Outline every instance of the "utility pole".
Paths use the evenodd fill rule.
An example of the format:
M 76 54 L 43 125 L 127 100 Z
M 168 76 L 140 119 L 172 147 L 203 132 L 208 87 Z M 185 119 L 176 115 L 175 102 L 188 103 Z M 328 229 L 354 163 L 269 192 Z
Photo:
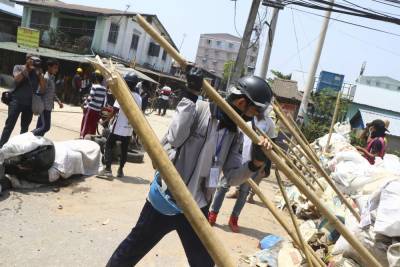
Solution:
M 242 39 L 240 47 L 234 67 L 230 83 L 234 83 L 240 78 L 245 61 L 253 30 L 257 14 L 260 4 L 261 0 L 253 0 L 248 18 Z M 236 1 L 238 0 L 233 0 Z
M 332 4 L 327 7 L 330 9 L 325 12 L 325 17 L 322 26 L 317 47 L 315 53 L 313 61 L 308 74 L 307 82 L 305 86 L 303 96 L 298 115 L 298 121 L 303 122 L 304 118 L 307 113 L 309 98 L 314 86 L 315 80 L 316 71 L 318 66 L 322 50 L 326 35 L 329 23 L 331 12 Z M 333 4 L 335 0 L 330 0 L 330 3 Z
M 260 73 L 259 76 L 264 79 L 268 78 L 267 77 L 269 63 L 273 44 L 276 27 L 278 19 L 279 12 L 279 8 L 273 8 L 272 15 L 271 19 L 267 36 L 267 38 L 262 60 Z M 281 3 L 281 0 L 276 1 L 280 3 Z

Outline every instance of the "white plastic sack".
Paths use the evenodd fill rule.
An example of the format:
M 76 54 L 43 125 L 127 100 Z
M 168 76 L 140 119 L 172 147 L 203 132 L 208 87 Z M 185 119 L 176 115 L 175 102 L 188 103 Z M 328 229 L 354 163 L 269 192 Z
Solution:
M 101 157 L 100 146 L 96 143 L 92 141 L 88 140 L 73 140 L 69 141 L 59 142 L 54 142 L 56 154 L 55 161 L 53 165 L 49 170 L 49 179 L 51 182 L 57 180 L 60 176 L 63 178 L 67 178 L 71 176 L 76 174 L 85 175 L 96 175 L 102 166 L 101 161 Z
M 388 261 L 389 263 L 389 267 L 400 267 L 400 243 L 397 243 L 390 246 L 387 252 Z
M 0 150 L 0 164 L 4 163 L 4 160 L 30 152 L 43 145 L 53 145 L 53 142 L 45 137 L 34 136 L 31 131 L 23 134 L 15 136 L 9 139 L 9 140 Z
M 400 236 L 400 207 L 399 209 L 400 201 L 400 179 L 393 181 L 389 182 L 382 190 L 380 195 L 380 199 L 377 211 L 376 219 L 374 227 L 375 232 L 386 236 L 393 237 Z

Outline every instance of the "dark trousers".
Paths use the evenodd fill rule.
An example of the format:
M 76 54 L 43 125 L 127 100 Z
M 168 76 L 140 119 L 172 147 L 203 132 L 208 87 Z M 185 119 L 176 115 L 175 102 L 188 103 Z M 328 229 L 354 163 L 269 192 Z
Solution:
M 105 152 L 104 152 L 106 168 L 109 169 L 111 168 L 112 160 L 113 153 L 112 153 L 114 145 L 118 141 L 122 142 L 121 143 L 121 148 L 120 163 L 120 167 L 123 168 L 127 160 L 128 147 L 129 145 L 130 140 L 130 136 L 122 136 L 111 133 L 110 133 L 107 139 L 105 147 Z
M 42 114 L 39 116 L 36 127 L 32 132 L 35 136 L 44 136 L 44 134 L 50 130 L 51 124 L 51 110 L 44 110 Z
M 179 236 L 191 267 L 203 267 L 214 266 L 214 262 L 187 220 L 183 214 L 168 216 L 162 214 L 155 210 L 150 203 L 146 201 L 137 223 L 125 240 L 123 240 L 111 257 L 106 267 L 130 267 L 136 265 L 165 235 L 174 230 L 176 230 Z M 203 215 L 207 216 L 208 207 L 202 208 Z
M 17 121 L 20 114 L 21 114 L 21 129 L 20 134 L 25 133 L 28 131 L 30 123 L 31 123 L 33 115 L 31 105 L 23 105 L 19 104 L 17 100 L 13 100 L 9 103 L 8 110 L 8 116 L 6 120 L 4 128 L 1 136 L 0 143 L 0 147 L 2 147 L 9 139 Z
M 166 100 L 160 98 L 159 101 L 158 114 L 164 116 L 166 113 L 166 111 L 168 107 L 169 102 L 170 101 Z M 162 109 L 162 114 L 161 112 Z

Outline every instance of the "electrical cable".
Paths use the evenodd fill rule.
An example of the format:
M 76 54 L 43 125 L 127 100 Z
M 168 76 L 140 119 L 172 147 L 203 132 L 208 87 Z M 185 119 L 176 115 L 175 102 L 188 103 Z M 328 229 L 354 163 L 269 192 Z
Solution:
M 301 55 L 299 47 L 299 43 L 297 33 L 295 24 L 293 8 L 291 11 L 292 17 L 292 21 L 296 43 L 297 52 L 299 60 L 300 68 L 302 73 L 303 81 L 304 82 L 305 82 L 304 71 L 303 65 L 302 62 Z
M 332 18 L 328 18 L 331 20 L 340 22 L 351 25 L 359 27 L 370 30 L 379 32 L 395 36 L 400 37 L 400 34 L 395 33 L 379 29 L 351 22 L 343 20 Z M 326 18 L 327 18 L 326 16 L 303 10 L 292 7 L 290 7 L 291 9 L 305 13 L 310 14 L 321 17 Z

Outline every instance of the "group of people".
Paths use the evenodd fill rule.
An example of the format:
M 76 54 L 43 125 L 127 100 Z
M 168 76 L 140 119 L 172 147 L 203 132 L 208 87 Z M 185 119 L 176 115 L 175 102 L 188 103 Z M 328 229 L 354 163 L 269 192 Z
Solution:
M 51 124 L 51 113 L 54 107 L 54 102 L 57 101 L 61 109 L 64 105 L 56 95 L 56 85 L 55 78 L 59 70 L 59 62 L 54 59 L 50 59 L 44 64 L 39 57 L 32 54 L 26 54 L 26 61 L 24 65 L 15 65 L 13 70 L 14 86 L 13 90 L 7 94 L 6 99 L 1 98 L 8 106 L 8 114 L 0 140 L 0 148 L 8 141 L 19 117 L 21 114 L 21 128 L 20 133 L 26 133 L 29 129 L 33 117 L 32 104 L 32 99 L 35 94 L 40 95 L 43 102 L 44 109 L 39 115 L 37 122 L 36 128 L 32 131 L 35 136 L 43 136 L 50 130 Z M 45 64 L 45 71 L 42 69 Z

